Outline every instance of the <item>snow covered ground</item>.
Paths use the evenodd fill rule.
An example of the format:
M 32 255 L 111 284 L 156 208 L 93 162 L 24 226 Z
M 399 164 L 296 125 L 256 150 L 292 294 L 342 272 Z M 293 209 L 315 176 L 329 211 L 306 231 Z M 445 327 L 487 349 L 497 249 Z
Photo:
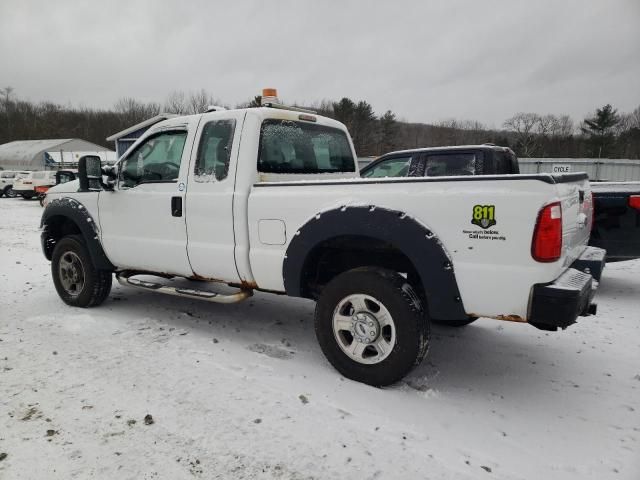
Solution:
M 109 299 L 99 308 L 87 310 L 69 308 L 58 299 L 51 281 L 49 265 L 40 252 L 38 226 L 41 210 L 37 202 L 2 198 L 0 202 L 0 479 L 62 479 L 305 478 L 402 479 L 640 479 L 640 261 L 608 265 L 598 297 L 599 316 L 586 318 L 564 332 L 546 333 L 529 326 L 483 319 L 461 330 L 434 327 L 429 357 L 404 383 L 382 390 L 343 379 L 324 359 L 313 334 L 313 303 L 261 293 L 236 306 L 213 305 L 127 289 L 115 285 Z

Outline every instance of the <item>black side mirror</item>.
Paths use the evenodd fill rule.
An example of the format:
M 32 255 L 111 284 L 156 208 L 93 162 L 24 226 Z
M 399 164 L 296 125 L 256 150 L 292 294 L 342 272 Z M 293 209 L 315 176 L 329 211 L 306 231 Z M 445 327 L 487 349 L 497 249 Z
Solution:
M 87 155 L 80 158 L 78 162 L 79 191 L 85 192 L 90 191 L 98 191 L 102 190 L 102 180 L 101 161 L 100 157 L 93 155 Z

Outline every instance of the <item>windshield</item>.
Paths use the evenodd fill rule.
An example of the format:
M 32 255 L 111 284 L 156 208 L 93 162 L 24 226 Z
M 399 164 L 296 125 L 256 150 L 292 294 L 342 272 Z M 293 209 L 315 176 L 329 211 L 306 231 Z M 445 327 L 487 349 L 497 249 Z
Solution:
M 262 125 L 258 163 L 258 171 L 265 173 L 323 173 L 356 172 L 355 162 L 346 133 L 339 129 L 303 122 L 270 119 L 264 121 Z

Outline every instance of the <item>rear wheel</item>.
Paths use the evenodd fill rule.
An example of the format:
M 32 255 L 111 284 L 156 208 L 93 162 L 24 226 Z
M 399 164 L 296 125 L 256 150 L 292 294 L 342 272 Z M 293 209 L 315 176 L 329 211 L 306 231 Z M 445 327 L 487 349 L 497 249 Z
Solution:
M 33 198 L 35 195 L 35 193 L 23 193 L 22 196 L 25 200 L 29 200 Z
M 87 249 L 81 236 L 77 235 L 65 237 L 58 241 L 53 251 L 51 267 L 55 287 L 61 299 L 69 305 L 79 307 L 93 307 L 101 304 L 109 295 L 112 283 L 112 275 L 110 271 L 96 269 L 93 265 Z
M 429 320 L 416 293 L 401 275 L 388 270 L 372 268 L 359 268 L 341 274 L 326 285 L 316 307 L 315 324 L 316 334 L 323 353 L 334 367 L 345 377 L 374 386 L 385 386 L 398 381 L 423 360 L 428 350 L 430 333 Z
M 4 190 L 4 195 L 8 198 L 15 198 L 17 195 L 13 189 L 11 185 Z

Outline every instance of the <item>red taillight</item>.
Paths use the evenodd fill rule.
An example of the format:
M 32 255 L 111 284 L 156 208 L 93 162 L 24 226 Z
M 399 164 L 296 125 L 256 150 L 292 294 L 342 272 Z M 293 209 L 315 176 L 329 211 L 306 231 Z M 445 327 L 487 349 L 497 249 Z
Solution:
M 532 247 L 532 257 L 539 262 L 553 262 L 557 260 L 561 257 L 562 249 L 562 210 L 560 202 L 555 202 L 544 207 L 539 214 L 533 236 Z
M 630 207 L 635 209 L 640 210 L 640 195 L 632 195 L 631 197 L 630 195 L 628 202 Z

